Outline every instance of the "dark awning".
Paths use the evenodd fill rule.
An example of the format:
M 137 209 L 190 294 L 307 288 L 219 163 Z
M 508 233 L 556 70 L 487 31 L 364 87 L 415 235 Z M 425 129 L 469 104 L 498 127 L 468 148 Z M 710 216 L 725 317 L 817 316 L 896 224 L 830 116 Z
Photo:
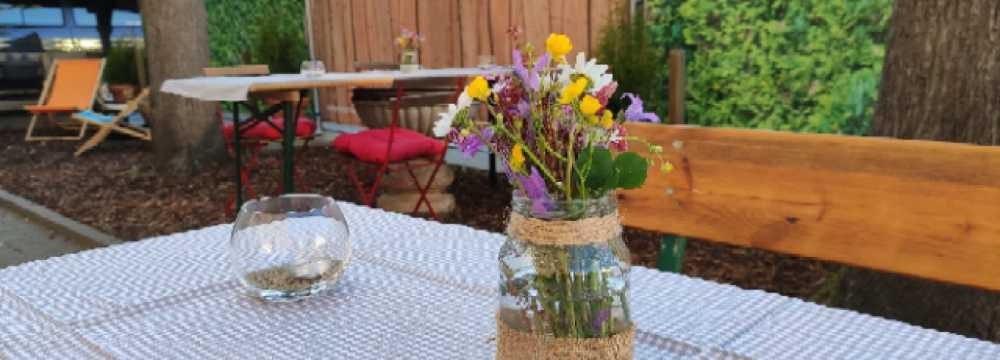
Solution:
M 72 6 L 77 6 L 84 7 L 93 12 L 102 7 L 110 5 L 115 9 L 138 11 L 138 0 L 72 0 L 68 1 L 62 0 L 3 0 L 4 3 L 15 5 L 30 5 L 54 7 L 59 7 L 68 4 Z

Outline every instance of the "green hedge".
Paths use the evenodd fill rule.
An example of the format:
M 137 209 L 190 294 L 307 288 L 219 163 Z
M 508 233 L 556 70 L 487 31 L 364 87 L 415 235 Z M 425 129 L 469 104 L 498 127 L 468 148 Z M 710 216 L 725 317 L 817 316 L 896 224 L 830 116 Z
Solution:
M 243 52 L 252 52 L 254 62 L 271 63 L 272 72 L 298 72 L 299 65 L 295 63 L 293 69 L 288 69 L 297 59 L 309 56 L 304 33 L 304 0 L 204 0 L 208 16 L 209 42 L 213 66 L 227 66 L 240 64 Z M 268 31 L 261 32 L 262 27 Z
M 712 126 L 728 126 L 831 133 L 864 134 L 869 127 L 877 94 L 885 48 L 886 30 L 893 0 L 650 0 L 654 20 L 650 27 L 656 44 L 665 48 L 685 48 L 688 52 L 688 81 L 687 118 L 690 123 Z

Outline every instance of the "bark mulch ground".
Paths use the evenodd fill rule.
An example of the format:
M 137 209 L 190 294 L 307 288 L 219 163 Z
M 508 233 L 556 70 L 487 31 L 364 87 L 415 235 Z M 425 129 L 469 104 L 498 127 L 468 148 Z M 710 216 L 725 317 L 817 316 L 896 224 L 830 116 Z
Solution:
M 223 207 L 234 188 L 231 178 L 233 165 L 226 163 L 192 176 L 179 176 L 158 173 L 153 166 L 154 159 L 148 144 L 124 139 L 112 139 L 79 158 L 72 157 L 77 142 L 46 142 L 24 143 L 22 131 L 0 130 L 0 188 L 30 199 L 64 215 L 125 240 L 137 240 L 226 222 Z M 835 266 L 812 260 L 691 239 L 688 244 L 683 272 L 688 275 L 736 285 L 745 288 L 759 289 L 807 299 L 818 291 Z M 485 172 L 459 168 L 451 192 L 457 197 L 457 210 L 442 221 L 498 232 L 503 230 L 510 194 L 508 185 L 492 187 Z M 345 160 L 325 147 L 310 148 L 299 164 L 307 191 L 325 194 L 339 200 L 357 202 L 357 197 L 342 167 Z M 655 267 L 660 234 L 628 229 L 625 236 L 635 264 Z M 252 184 L 259 194 L 276 194 L 280 177 L 277 154 L 264 154 Z

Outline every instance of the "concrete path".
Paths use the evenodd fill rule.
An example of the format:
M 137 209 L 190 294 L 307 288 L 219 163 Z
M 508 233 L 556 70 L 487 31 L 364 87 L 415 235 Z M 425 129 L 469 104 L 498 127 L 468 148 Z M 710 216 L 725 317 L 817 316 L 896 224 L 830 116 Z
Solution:
M 0 268 L 16 265 L 31 261 L 80 251 L 86 248 L 64 237 L 58 233 L 40 224 L 35 223 L 17 213 L 0 206 Z

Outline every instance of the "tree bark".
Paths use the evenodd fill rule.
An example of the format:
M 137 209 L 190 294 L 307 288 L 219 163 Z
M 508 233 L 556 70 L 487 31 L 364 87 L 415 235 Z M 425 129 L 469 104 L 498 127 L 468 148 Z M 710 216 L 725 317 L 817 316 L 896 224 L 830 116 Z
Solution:
M 140 4 L 149 59 L 149 70 L 151 91 L 153 146 L 159 170 L 173 174 L 191 174 L 206 166 L 215 165 L 225 157 L 224 145 L 219 122 L 212 116 L 214 107 L 212 103 L 194 100 L 160 92 L 159 88 L 166 79 L 197 76 L 209 63 L 209 53 L 207 29 L 207 14 L 202 0 L 141 0 Z
M 911 139 L 925 139 L 991 145 L 997 145 L 1000 119 L 1000 2 L 993 0 L 896 0 L 890 26 L 890 36 L 876 112 L 871 135 Z M 836 305 L 927 327 L 992 341 L 1000 341 L 1000 293 L 916 279 L 866 270 L 849 269 L 842 276 Z

